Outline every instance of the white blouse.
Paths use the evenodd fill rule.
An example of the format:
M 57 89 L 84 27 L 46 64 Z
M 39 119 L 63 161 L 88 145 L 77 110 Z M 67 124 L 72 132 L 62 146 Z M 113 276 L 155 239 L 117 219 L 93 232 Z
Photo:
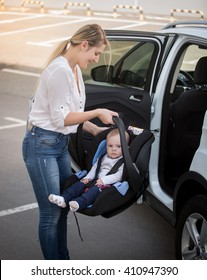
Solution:
M 47 130 L 59 132 L 65 134 L 76 132 L 78 125 L 64 126 L 64 120 L 69 112 L 83 112 L 85 105 L 85 87 L 81 71 L 78 65 L 77 66 L 78 87 L 74 75 L 70 66 L 67 60 L 63 56 L 59 56 L 50 63 L 41 75 L 35 96 L 35 99 L 30 112 L 28 121 L 33 125 Z

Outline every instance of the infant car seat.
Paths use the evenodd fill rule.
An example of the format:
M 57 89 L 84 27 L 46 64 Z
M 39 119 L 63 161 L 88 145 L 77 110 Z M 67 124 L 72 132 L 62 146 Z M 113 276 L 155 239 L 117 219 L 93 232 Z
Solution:
M 130 133 L 130 143 L 128 148 L 125 136 L 125 132 L 126 130 L 124 124 L 120 118 L 114 116 L 114 122 L 119 129 L 121 141 L 124 164 L 124 169 L 122 178 L 122 182 L 120 182 L 102 190 L 92 205 L 82 210 L 77 211 L 81 213 L 90 216 L 94 216 L 101 215 L 106 218 L 111 217 L 123 211 L 133 204 L 142 194 L 147 186 L 147 175 L 150 152 L 150 147 L 154 140 L 154 135 L 148 130 L 143 130 L 142 134 L 136 135 Z M 79 172 L 69 177 L 62 185 L 62 190 L 68 187 L 85 175 L 87 171 L 85 173 Z M 76 136 L 76 145 L 78 145 L 79 156 L 77 158 L 83 162 L 86 155 L 82 148 L 83 144 L 81 139 L 83 139 L 79 128 L 79 132 Z M 101 154 L 106 153 L 106 147 L 102 141 L 95 154 L 95 158 L 99 157 Z M 74 144 L 70 143 L 69 148 L 69 152 L 74 151 L 74 147 L 70 147 Z

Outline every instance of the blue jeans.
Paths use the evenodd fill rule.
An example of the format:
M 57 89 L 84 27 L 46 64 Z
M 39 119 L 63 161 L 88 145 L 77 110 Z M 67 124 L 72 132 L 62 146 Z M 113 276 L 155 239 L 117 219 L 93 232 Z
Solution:
M 60 193 L 60 184 L 71 175 L 71 167 L 70 156 L 68 150 L 68 142 L 69 136 L 63 134 L 42 129 L 34 126 L 31 131 L 27 131 L 24 138 L 22 146 L 22 151 L 24 160 L 33 186 L 34 191 L 39 207 L 40 218 L 39 219 L 39 238 L 42 251 L 45 259 L 70 259 L 67 247 L 67 222 L 68 208 L 61 208 L 49 202 L 48 198 L 49 194 L 53 193 L 59 195 Z
M 66 203 L 70 202 L 72 200 L 78 202 L 79 206 L 80 211 L 81 210 L 94 203 L 95 200 L 100 192 L 100 190 L 98 186 L 94 186 L 90 188 L 85 192 L 85 187 L 84 183 L 80 182 L 77 182 L 71 186 L 62 193 L 61 196 L 63 196 Z

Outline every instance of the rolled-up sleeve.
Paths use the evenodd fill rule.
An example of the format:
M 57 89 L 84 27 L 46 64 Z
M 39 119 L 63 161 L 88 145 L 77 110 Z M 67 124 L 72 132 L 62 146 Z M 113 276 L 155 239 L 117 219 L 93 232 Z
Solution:
M 74 86 L 74 85 L 70 76 L 67 70 L 68 69 L 64 67 L 60 67 L 57 69 L 51 74 L 50 79 L 48 79 L 48 103 L 49 109 L 51 116 L 50 116 L 54 126 L 59 127 L 64 127 L 64 120 L 70 111 L 70 106 L 72 93 Z

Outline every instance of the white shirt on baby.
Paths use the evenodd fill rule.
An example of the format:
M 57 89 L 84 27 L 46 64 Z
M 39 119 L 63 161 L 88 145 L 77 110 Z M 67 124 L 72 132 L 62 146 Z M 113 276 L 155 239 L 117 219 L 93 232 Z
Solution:
M 115 164 L 121 157 L 113 159 L 111 158 L 106 154 L 102 159 L 100 169 L 98 174 L 98 178 L 102 179 L 103 185 L 113 184 L 122 180 L 123 170 L 124 164 L 122 164 L 119 168 L 116 173 L 108 175 L 107 174 L 112 168 Z M 97 160 L 95 164 L 92 167 L 89 172 L 83 179 L 95 179 L 96 171 L 98 160 Z

